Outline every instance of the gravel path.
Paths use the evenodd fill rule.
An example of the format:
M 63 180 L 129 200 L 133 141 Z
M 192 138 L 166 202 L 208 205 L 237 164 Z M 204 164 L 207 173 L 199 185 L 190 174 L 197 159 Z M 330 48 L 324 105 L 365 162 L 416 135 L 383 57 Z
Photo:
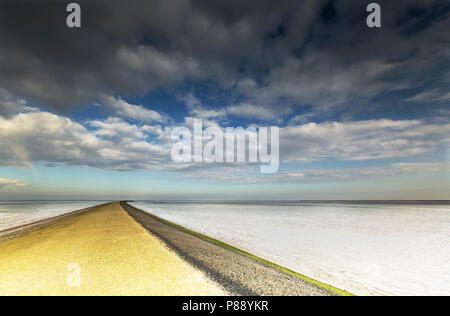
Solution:
M 256 260 L 240 254 L 168 225 L 141 211 L 125 203 L 121 203 L 122 207 L 139 223 L 150 232 L 165 242 L 168 246 L 185 260 L 204 272 L 212 279 L 222 285 L 224 289 L 233 295 L 261 296 L 330 296 L 336 294 L 306 281 L 269 266 Z

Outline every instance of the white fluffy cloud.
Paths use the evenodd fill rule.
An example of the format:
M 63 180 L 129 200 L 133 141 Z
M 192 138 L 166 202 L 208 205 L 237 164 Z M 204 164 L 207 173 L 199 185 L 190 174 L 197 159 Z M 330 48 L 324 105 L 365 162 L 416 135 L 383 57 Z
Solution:
M 38 162 L 46 162 L 53 165 L 79 165 L 105 169 L 120 170 L 152 169 L 157 168 L 158 163 L 167 161 L 170 157 L 170 149 L 153 143 L 146 139 L 145 133 L 140 127 L 125 122 L 119 119 L 108 119 L 104 121 L 93 121 L 88 123 L 93 129 L 88 128 L 67 118 L 46 112 L 37 112 L 33 113 L 21 113 L 9 119 L 0 117 L 0 165 L 5 166 L 27 166 L 31 163 Z
M 232 116 L 241 118 L 263 120 L 278 120 L 282 116 L 291 113 L 292 109 L 288 107 L 280 108 L 272 108 L 245 102 L 221 108 L 208 108 L 190 92 L 179 99 L 185 103 L 189 110 L 190 115 L 193 117 L 203 119 L 216 119 L 223 120 L 228 116 Z
M 198 100 L 192 93 L 188 93 L 178 98 L 185 103 L 188 109 L 191 116 L 196 118 L 203 119 L 219 119 L 225 117 L 226 113 L 225 109 L 214 109 L 205 107 L 200 100 Z
M 130 124 L 119 118 L 109 118 L 104 121 L 97 120 L 88 122 L 90 125 L 97 129 L 92 133 L 95 135 L 111 139 L 142 139 L 146 137 L 142 129 L 135 125 Z
M 143 125 L 141 129 L 142 131 L 151 135 L 154 135 L 159 136 L 163 134 L 163 130 L 161 125 L 150 126 L 148 125 Z
M 163 119 L 162 115 L 155 111 L 147 109 L 141 105 L 136 105 L 130 104 L 123 100 L 119 97 L 115 98 L 111 96 L 101 96 L 100 101 L 101 105 L 107 108 L 117 115 L 123 118 L 135 120 L 141 122 L 148 123 L 156 121 L 162 121 Z
M 314 123 L 285 127 L 280 130 L 280 152 L 284 161 L 291 162 L 318 161 L 331 158 L 356 161 L 388 158 L 413 157 L 422 154 L 429 154 L 440 147 L 447 147 L 450 142 L 450 124 L 427 124 L 419 120 L 405 121 L 381 120 L 370 120 L 368 121 L 336 122 Z
M 219 174 L 218 181 L 224 181 L 235 174 L 249 182 L 257 180 L 261 177 L 247 176 L 241 170 L 247 170 L 251 175 L 254 166 L 229 164 L 225 165 L 210 164 L 194 165 L 174 165 L 170 157 L 172 141 L 170 136 L 171 126 L 131 124 L 120 118 L 111 118 L 86 122 L 84 125 L 67 118 L 46 112 L 30 112 L 18 114 L 9 118 L 0 117 L 0 166 L 28 166 L 37 162 L 45 162 L 52 166 L 65 165 L 87 166 L 101 169 L 129 171 L 136 170 L 165 170 L 179 172 L 194 178 L 213 179 Z M 430 155 L 439 149 L 448 148 L 450 143 L 450 124 L 426 123 L 418 120 L 404 121 L 382 120 L 368 120 L 370 121 L 312 123 L 300 125 L 287 126 L 280 129 L 280 162 L 291 163 L 304 163 L 327 160 L 356 161 L 390 158 L 401 159 L 415 157 L 425 154 Z M 361 177 L 372 174 L 390 175 L 386 170 L 400 170 L 404 173 L 425 172 L 434 172 L 437 167 L 432 165 L 406 164 L 397 164 L 381 169 L 322 170 L 314 169 L 303 169 L 276 174 L 271 177 L 264 177 L 264 181 L 282 179 L 313 180 L 317 181 Z M 186 124 L 192 123 L 192 118 L 186 118 Z

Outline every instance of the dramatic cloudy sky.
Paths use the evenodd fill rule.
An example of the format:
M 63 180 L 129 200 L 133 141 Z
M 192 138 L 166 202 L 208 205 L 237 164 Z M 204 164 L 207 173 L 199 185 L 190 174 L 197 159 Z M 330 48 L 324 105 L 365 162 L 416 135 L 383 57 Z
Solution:
M 215 0 L 77 1 L 82 7 L 82 29 L 67 29 L 65 8 L 70 1 L 2 0 L 0 4 L 0 199 L 73 198 L 144 199 L 448 199 L 450 190 L 450 3 L 445 0 L 401 0 L 378 1 L 382 9 L 382 28 L 372 30 L 366 26 L 366 6 L 372 1 L 284 0 Z M 205 126 L 236 127 L 278 126 L 280 130 L 280 170 L 274 174 L 261 174 L 255 164 L 177 164 L 170 159 L 171 133 L 176 126 L 191 126 L 194 118 L 202 118 Z

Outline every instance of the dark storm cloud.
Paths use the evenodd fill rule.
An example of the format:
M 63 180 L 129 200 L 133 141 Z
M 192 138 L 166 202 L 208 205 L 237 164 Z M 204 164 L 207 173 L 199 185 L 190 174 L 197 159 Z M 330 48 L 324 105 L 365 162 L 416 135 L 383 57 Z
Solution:
M 154 0 L 150 1 L 77 1 L 82 7 L 82 29 L 68 29 L 65 25 L 67 1 L 41 1 L 7 0 L 0 2 L 0 87 L 29 102 L 60 111 L 85 103 L 90 103 L 100 95 L 117 94 L 128 96 L 141 95 L 153 89 L 173 89 L 186 80 L 213 80 L 218 85 L 244 98 L 255 107 L 273 107 L 285 102 L 288 106 L 305 104 L 329 107 L 375 96 L 386 91 L 418 89 L 416 95 L 423 94 L 425 89 L 432 89 L 434 100 L 441 100 L 445 95 L 449 83 L 448 68 L 450 39 L 448 34 L 450 6 L 447 1 L 379 1 L 382 6 L 383 28 L 376 30 L 369 30 L 365 24 L 367 1 L 245 1 L 241 0 L 213 1 Z

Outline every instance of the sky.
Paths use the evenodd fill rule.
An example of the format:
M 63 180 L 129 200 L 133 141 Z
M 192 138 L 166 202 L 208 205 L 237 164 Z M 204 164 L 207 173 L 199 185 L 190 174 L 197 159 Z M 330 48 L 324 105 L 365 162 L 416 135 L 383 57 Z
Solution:
M 118 1 L 112 0 L 80 1 L 82 28 L 67 28 L 67 1 L 4 0 L 0 4 L 0 199 L 88 199 L 277 200 L 448 199 L 450 190 L 450 2 L 436 0 L 380 1 L 382 28 L 369 28 L 366 24 L 368 1 L 306 0 L 302 1 L 244 0 L 211 1 L 185 0 Z M 261 174 L 257 163 L 176 163 L 171 159 L 172 131 L 179 126 L 192 127 L 194 119 L 202 119 L 204 127 L 279 127 L 279 171 L 272 174 Z

